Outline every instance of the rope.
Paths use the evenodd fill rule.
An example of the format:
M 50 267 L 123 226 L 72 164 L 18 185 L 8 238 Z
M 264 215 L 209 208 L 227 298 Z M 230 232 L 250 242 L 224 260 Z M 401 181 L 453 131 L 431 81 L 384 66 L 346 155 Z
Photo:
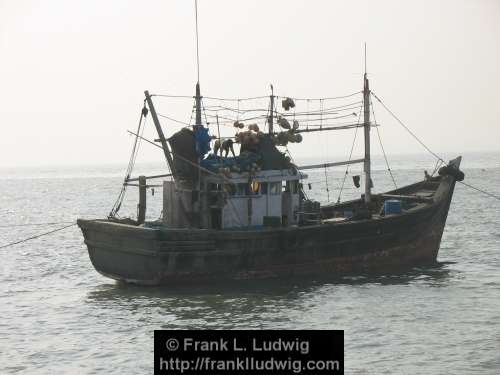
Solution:
M 224 98 L 214 97 L 204 96 L 204 98 L 212 100 L 227 101 L 244 101 L 261 99 L 268 98 L 268 96 L 246 97 L 248 98 Z
M 342 99 L 354 96 L 358 94 L 362 93 L 362 91 L 359 91 L 354 93 L 342 96 L 333 97 L 317 98 L 301 98 L 289 97 L 295 101 L 303 101 L 312 100 L 316 101 L 323 100 L 331 100 Z M 274 97 L 282 99 L 286 98 L 287 97 L 281 96 L 276 96 Z
M 404 127 L 411 136 L 419 143 L 430 153 L 439 160 L 440 160 L 444 163 L 446 162 L 445 161 L 435 153 L 431 150 L 413 133 L 396 115 L 378 98 L 376 94 L 372 91 L 371 93 L 378 101 L 388 112 L 388 113 L 392 115 L 394 119 L 396 119 L 399 124 Z
M 264 99 L 268 99 L 270 96 L 259 96 L 239 98 L 227 98 L 208 96 L 204 96 L 205 99 L 223 101 L 231 101 L 235 102 L 240 101 L 246 101 Z M 317 101 L 322 100 L 327 101 L 348 98 L 356 95 L 361 93 L 363 91 L 359 91 L 348 95 L 334 97 L 316 98 L 303 98 L 289 97 L 295 101 Z M 177 98 L 186 99 L 194 97 L 191 95 L 181 95 L 159 94 L 151 94 L 151 97 Z M 284 99 L 288 97 L 275 95 L 275 99 Z
M 346 167 L 346 169 L 342 183 L 337 201 L 337 204 L 340 203 L 341 196 L 345 183 L 349 170 L 349 163 Z M 349 162 L 352 158 L 352 156 L 355 145 L 358 130 L 358 126 L 356 126 L 356 128 L 353 141 L 350 152 L 349 157 Z M 362 107 L 361 105 L 358 110 L 358 116 L 357 125 L 359 125 L 361 117 L 361 113 Z
M 386 153 L 382 142 L 381 137 L 378 126 L 376 126 L 376 129 L 379 141 L 388 170 L 394 185 L 396 189 L 398 188 L 394 177 L 391 170 Z M 377 125 L 373 104 L 370 99 L 370 103 L 374 121 L 375 125 Z
M 435 176 L 434 175 L 438 170 L 441 165 L 442 165 L 442 161 L 440 160 L 436 160 L 435 168 L 434 169 L 432 173 L 431 172 L 431 176 Z
M 327 196 L 327 202 L 329 202 L 330 201 L 329 192 L 328 180 L 327 173 L 327 168 L 325 163 L 324 173 L 325 175 L 325 180 Z
M 140 142 L 139 138 L 140 137 L 136 136 L 127 168 L 123 184 L 119 194 L 108 216 L 109 217 L 115 217 L 120 209 L 127 189 L 126 182 L 130 176 L 132 172 L 138 152 L 138 143 Z M 141 127 L 146 116 L 148 112 L 144 103 L 141 113 L 137 130 L 137 135 L 141 132 Z M 142 130 L 142 132 L 144 131 L 145 125 Z
M 4 225 L 0 226 L 0 228 L 22 227 L 29 226 L 38 226 L 53 225 L 64 224 L 73 223 L 73 221 L 63 221 L 61 222 L 57 222 L 37 223 L 30 223 L 20 224 Z
M 33 236 L 17 241 L 13 242 L 0 246 L 0 250 L 1 249 L 18 244 L 26 242 L 30 240 L 34 239 L 50 234 L 63 230 L 72 226 L 76 225 L 77 224 L 73 222 L 72 224 L 43 233 Z
M 191 95 L 178 95 L 160 94 L 151 94 L 150 97 L 157 97 L 174 98 L 181 98 L 185 99 L 189 98 L 191 99 L 194 97 Z
M 500 200 L 500 196 L 498 196 L 494 194 L 481 189 L 473 186 L 462 181 L 456 181 L 472 189 L 482 193 L 495 199 Z
M 159 113 L 157 113 L 158 116 L 178 123 L 183 125 L 190 126 L 190 124 L 167 116 Z
M 403 123 L 393 112 L 389 110 L 381 100 L 372 92 L 372 94 L 387 111 L 406 129 L 424 148 L 441 162 L 446 165 L 449 165 L 445 161 L 427 147 L 409 128 L 405 125 Z M 481 189 L 466 183 L 462 181 L 457 181 L 460 183 L 468 187 L 484 194 L 495 199 L 500 200 L 500 196 L 494 194 Z M 440 166 L 437 163 L 435 170 Z M 433 174 L 436 172 L 434 170 Z

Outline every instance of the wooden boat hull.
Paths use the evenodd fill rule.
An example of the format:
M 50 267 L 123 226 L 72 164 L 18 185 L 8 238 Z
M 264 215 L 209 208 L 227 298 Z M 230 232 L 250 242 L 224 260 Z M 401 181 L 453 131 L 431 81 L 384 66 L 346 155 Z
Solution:
M 435 179 L 431 182 L 425 181 L 399 189 L 390 193 L 405 194 L 433 187 L 435 191 L 433 203 L 403 214 L 370 219 L 339 222 L 309 226 L 253 230 L 223 230 L 148 228 L 102 220 L 77 220 L 83 232 L 91 260 L 96 270 L 105 276 L 118 280 L 145 285 L 195 283 L 222 280 L 278 278 L 296 276 L 318 277 L 326 275 L 334 277 L 350 274 L 377 272 L 397 272 L 417 266 L 436 262 L 439 248 L 455 184 L 454 176 L 446 175 Z M 338 206 L 328 206 L 323 208 L 324 215 L 331 215 Z M 453 161 L 459 168 L 459 158 Z

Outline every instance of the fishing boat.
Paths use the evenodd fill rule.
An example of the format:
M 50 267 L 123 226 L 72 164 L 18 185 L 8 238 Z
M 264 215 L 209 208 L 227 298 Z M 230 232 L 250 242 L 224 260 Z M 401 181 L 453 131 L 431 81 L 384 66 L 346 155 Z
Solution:
M 311 278 L 375 272 L 398 272 L 418 266 L 435 264 L 456 181 L 465 178 L 460 169 L 461 156 L 456 158 L 413 184 L 378 194 L 372 193 L 370 130 L 378 125 L 370 119 L 372 93 L 366 71 L 363 78 L 362 98 L 357 123 L 336 125 L 304 126 L 295 120 L 301 114 L 294 109 L 297 99 L 270 95 L 267 112 L 243 120 L 224 116 L 224 121 L 233 122 L 234 136 L 211 135 L 207 122 L 202 121 L 203 101 L 198 80 L 194 99 L 195 121 L 167 138 L 153 102 L 155 96 L 146 91 L 141 117 L 151 116 L 158 136 L 157 140 L 148 140 L 141 136 L 141 121 L 134 140 L 143 139 L 162 149 L 169 173 L 161 175 L 132 177 L 129 165 L 120 196 L 109 216 L 104 219 L 78 220 L 92 264 L 99 273 L 115 280 L 144 285 L 199 283 L 248 279 L 284 278 L 297 276 Z M 311 132 L 361 128 L 364 133 L 364 158 L 310 165 L 297 165 L 282 150 L 289 142 L 298 143 Z M 306 195 L 307 177 L 305 170 L 355 164 L 363 163 L 364 176 L 354 176 L 353 183 L 363 188 L 358 199 L 321 205 Z M 163 179 L 163 211 L 161 220 L 146 221 L 146 193 L 151 179 Z M 120 218 L 118 214 L 126 187 L 132 185 L 139 187 L 138 218 Z M 307 111 L 307 116 L 326 116 L 352 110 L 350 106 L 340 105 L 331 110 Z M 239 108 L 229 108 L 225 105 L 217 108 L 240 115 L 244 112 Z M 249 119 L 263 123 L 248 124 Z M 217 129 L 220 118 L 216 112 Z M 282 108 L 278 109 L 278 98 Z

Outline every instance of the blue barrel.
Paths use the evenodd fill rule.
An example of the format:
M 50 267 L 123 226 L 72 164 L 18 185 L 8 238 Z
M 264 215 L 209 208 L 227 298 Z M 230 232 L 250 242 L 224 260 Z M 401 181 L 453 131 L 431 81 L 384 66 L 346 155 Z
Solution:
M 397 214 L 401 214 L 402 212 L 402 202 L 399 200 L 386 200 L 384 203 L 384 211 L 385 215 Z

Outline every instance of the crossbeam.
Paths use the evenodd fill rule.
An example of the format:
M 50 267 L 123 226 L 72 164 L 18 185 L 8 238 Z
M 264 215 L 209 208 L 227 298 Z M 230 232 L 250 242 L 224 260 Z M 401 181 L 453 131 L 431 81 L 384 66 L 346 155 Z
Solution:
M 171 174 L 163 174 L 159 175 L 145 176 L 146 179 L 152 179 L 166 177 L 170 177 L 173 175 Z M 124 182 L 130 182 L 139 181 L 139 178 L 129 178 Z
M 350 164 L 363 163 L 365 159 L 361 159 L 355 159 L 347 161 L 337 162 L 318 164 L 302 166 L 299 166 L 298 169 L 301 170 L 314 169 L 331 167 L 336 166 L 348 165 Z

